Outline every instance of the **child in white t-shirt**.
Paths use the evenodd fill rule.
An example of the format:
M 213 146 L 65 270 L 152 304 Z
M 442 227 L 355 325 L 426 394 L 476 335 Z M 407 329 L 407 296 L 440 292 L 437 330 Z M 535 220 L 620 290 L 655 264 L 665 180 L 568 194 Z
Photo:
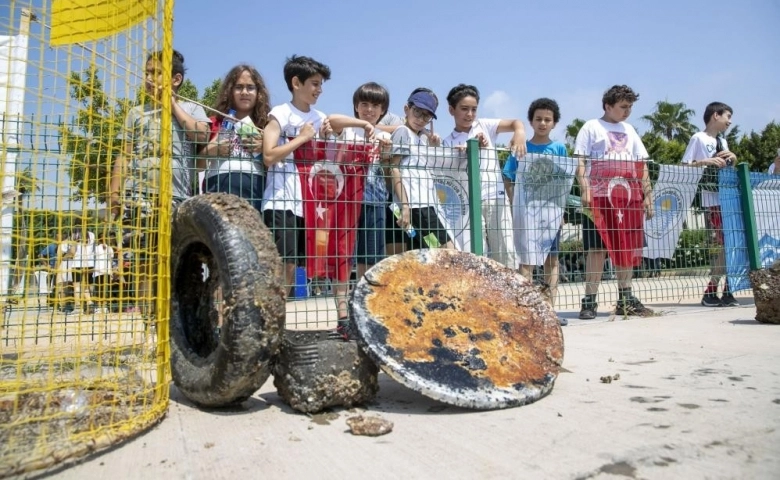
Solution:
M 523 122 L 518 119 L 489 119 L 477 117 L 477 110 L 480 96 L 478 89 L 471 85 L 460 84 L 451 89 L 447 97 L 450 114 L 454 117 L 455 127 L 452 133 L 443 140 L 443 146 L 448 147 L 464 146 L 469 139 L 476 138 L 480 141 L 481 202 L 482 208 L 481 224 L 483 237 L 488 250 L 489 257 L 511 268 L 519 268 L 513 240 L 511 209 L 495 148 L 498 133 L 514 132 L 510 142 L 510 148 L 519 159 L 526 154 L 526 136 Z
M 705 166 L 701 195 L 701 203 L 706 212 L 705 219 L 706 227 L 711 235 L 711 242 L 715 248 L 710 258 L 711 278 L 700 303 L 706 307 L 736 306 L 740 305 L 730 292 L 728 279 L 725 280 L 722 297 L 718 298 L 717 291 L 720 278 L 726 273 L 725 256 L 723 248 L 722 220 L 718 190 L 718 170 L 732 166 L 736 160 L 736 155 L 729 151 L 726 139 L 719 137 L 730 126 L 733 110 L 726 104 L 719 102 L 711 102 L 705 109 L 704 116 L 705 130 L 697 133 L 690 139 L 682 160 L 683 164 L 698 167 Z
M 575 156 L 587 159 L 587 179 L 581 187 L 583 206 L 590 207 L 595 218 L 600 217 L 605 227 L 598 231 L 594 223 L 588 219 L 583 222 L 583 241 L 586 252 L 586 290 L 579 315 L 580 319 L 595 319 L 598 305 L 596 301 L 608 248 L 617 272 L 618 282 L 618 295 L 617 314 L 622 315 L 650 316 L 653 312 L 642 304 L 632 293 L 633 268 L 640 260 L 644 240 L 643 227 L 644 218 L 653 218 L 653 208 L 650 182 L 646 162 L 639 170 L 636 163 L 646 161 L 648 154 L 636 130 L 626 122 L 639 95 L 626 85 L 615 85 L 606 91 L 602 100 L 604 114 L 601 118 L 590 120 L 584 124 L 575 140 Z M 578 179 L 583 176 L 578 171 Z
M 292 94 L 292 101 L 272 108 L 268 116 L 268 123 L 264 131 L 263 157 L 267 172 L 266 185 L 262 206 L 264 223 L 273 233 L 277 249 L 285 264 L 285 279 L 288 287 L 293 285 L 296 265 L 301 251 L 298 241 L 303 225 L 303 200 L 298 170 L 293 159 L 293 151 L 313 139 L 318 132 L 323 137 L 328 137 L 332 131 L 325 114 L 313 108 L 322 92 L 322 84 L 330 78 L 331 72 L 329 67 L 309 57 L 292 55 L 284 65 L 284 77 L 288 88 Z

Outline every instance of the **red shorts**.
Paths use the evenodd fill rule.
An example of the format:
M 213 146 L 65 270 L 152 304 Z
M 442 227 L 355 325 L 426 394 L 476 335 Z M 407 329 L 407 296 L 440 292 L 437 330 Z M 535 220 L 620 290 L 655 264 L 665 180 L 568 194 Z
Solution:
M 709 232 L 711 241 L 716 245 L 723 245 L 724 243 L 722 218 L 720 206 L 710 206 L 705 211 L 705 226 Z

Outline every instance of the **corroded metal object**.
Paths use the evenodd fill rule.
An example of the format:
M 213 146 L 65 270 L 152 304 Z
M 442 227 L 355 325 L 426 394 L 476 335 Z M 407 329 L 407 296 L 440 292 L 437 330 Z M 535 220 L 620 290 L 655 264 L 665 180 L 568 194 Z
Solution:
M 468 253 L 442 249 L 412 251 L 383 260 L 366 273 L 354 289 L 350 309 L 359 343 L 389 376 L 412 389 L 437 400 L 462 407 L 481 409 L 502 408 L 523 405 L 537 400 L 551 391 L 563 360 L 563 337 L 557 316 L 543 294 L 524 277 L 494 261 Z
M 280 397 L 294 409 L 304 413 L 315 413 L 327 408 L 339 406 L 350 407 L 372 401 L 378 390 L 378 368 L 358 347 L 357 343 L 353 341 L 347 342 L 338 337 L 334 338 L 332 330 L 303 331 L 285 330 L 281 346 L 273 366 L 274 384 Z
M 776 260 L 773 265 L 768 268 L 753 271 L 749 272 L 749 277 L 753 291 L 756 310 L 756 321 L 763 323 L 780 324 L 780 260 Z

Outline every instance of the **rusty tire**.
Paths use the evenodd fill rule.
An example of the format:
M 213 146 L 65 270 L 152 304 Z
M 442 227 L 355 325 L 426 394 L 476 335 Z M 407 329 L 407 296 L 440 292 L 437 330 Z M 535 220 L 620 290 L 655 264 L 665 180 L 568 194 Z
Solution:
M 248 202 L 233 195 L 223 194 L 209 194 L 191 198 L 181 204 L 174 215 L 172 237 L 171 366 L 174 383 L 186 398 L 203 407 L 220 407 L 242 402 L 260 388 L 270 374 L 270 360 L 279 348 L 285 314 L 282 266 L 270 233 L 263 224 L 258 213 Z M 222 291 L 222 327 L 216 331 L 218 315 L 213 297 L 219 286 Z M 208 276 L 204 272 L 204 264 L 208 269 Z

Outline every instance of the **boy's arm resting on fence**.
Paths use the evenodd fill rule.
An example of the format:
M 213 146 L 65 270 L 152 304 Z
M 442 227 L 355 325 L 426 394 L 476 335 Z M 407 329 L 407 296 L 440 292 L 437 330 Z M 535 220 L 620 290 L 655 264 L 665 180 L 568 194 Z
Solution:
M 180 104 L 175 99 L 172 103 L 172 113 L 185 132 L 185 135 L 188 140 L 194 143 L 201 144 L 208 142 L 210 130 L 210 123 L 202 120 L 198 120 L 184 110 Z
M 509 143 L 509 148 L 516 156 L 521 157 L 527 153 L 526 138 L 525 128 L 523 122 L 518 119 L 501 119 L 497 129 L 497 133 L 506 133 L 513 132 L 513 135 Z
M 366 138 L 373 137 L 375 128 L 370 122 L 361 119 L 340 114 L 332 114 L 327 117 L 334 134 L 340 136 L 344 129 L 350 127 L 364 129 Z
M 277 119 L 270 117 L 264 131 L 263 158 L 266 167 L 270 167 L 281 162 L 290 155 L 298 148 L 315 137 L 316 132 L 311 122 L 307 122 L 301 129 L 298 136 L 288 142 L 278 145 L 281 134 L 281 126 Z

